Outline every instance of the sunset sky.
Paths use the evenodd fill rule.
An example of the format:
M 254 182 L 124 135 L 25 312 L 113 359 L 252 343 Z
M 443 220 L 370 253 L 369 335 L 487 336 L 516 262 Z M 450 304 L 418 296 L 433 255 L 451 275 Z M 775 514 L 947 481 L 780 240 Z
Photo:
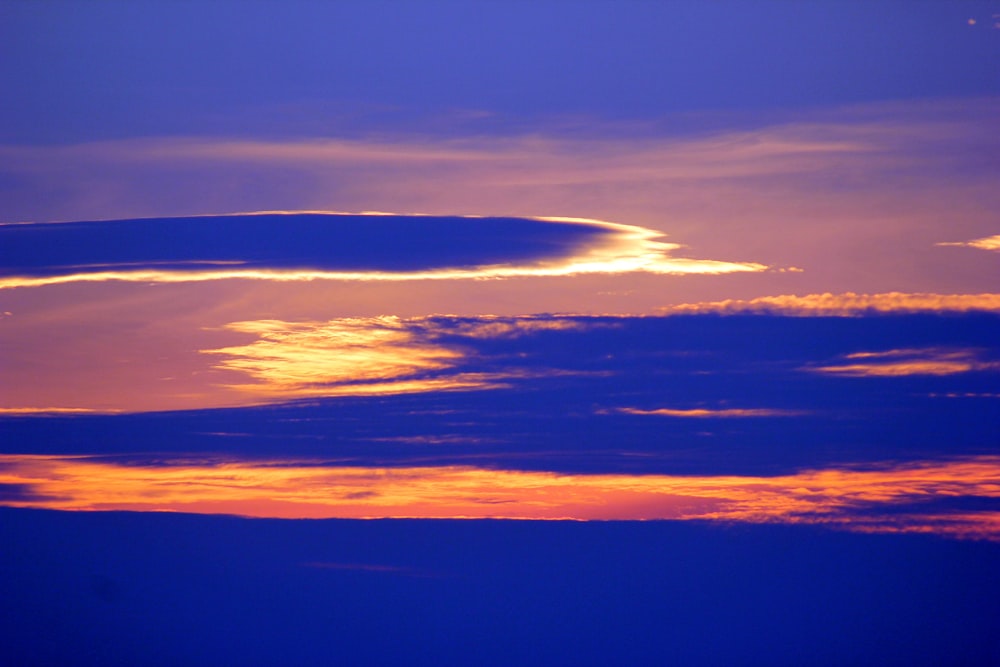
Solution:
M 593 0 L 78 2 L 0 0 L 0 391 L 0 662 L 29 665 L 382 664 L 993 665 L 1000 654 L 1000 2 Z

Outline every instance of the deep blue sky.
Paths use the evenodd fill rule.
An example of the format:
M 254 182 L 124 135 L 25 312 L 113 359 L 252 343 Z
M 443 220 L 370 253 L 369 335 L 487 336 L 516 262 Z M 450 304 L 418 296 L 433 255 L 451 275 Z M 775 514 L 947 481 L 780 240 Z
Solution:
M 996 2 L 842 1 L 789 2 L 483 1 L 375 2 L 7 2 L 0 4 L 0 85 L 7 101 L 0 109 L 0 142 L 73 142 L 125 136 L 219 133 L 338 134 L 346 131 L 399 130 L 432 122 L 440 132 L 465 111 L 499 115 L 472 128 L 516 128 L 545 117 L 583 116 L 610 119 L 655 119 L 678 112 L 782 109 L 904 99 L 986 95 L 1000 92 L 1000 33 L 992 28 Z

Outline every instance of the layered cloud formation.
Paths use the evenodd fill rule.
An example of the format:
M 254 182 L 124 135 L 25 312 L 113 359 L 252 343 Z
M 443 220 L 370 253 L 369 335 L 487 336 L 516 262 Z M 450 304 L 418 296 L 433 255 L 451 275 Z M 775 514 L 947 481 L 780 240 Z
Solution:
M 259 213 L 255 214 L 44 224 L 0 224 L 0 288 L 30 287 L 77 282 L 129 281 L 134 282 L 191 282 L 238 278 L 282 281 L 340 280 L 344 281 L 489 278 L 640 272 L 663 274 L 705 273 L 711 274 L 765 270 L 764 265 L 671 257 L 669 253 L 680 246 L 656 240 L 662 234 L 639 227 L 593 220 L 561 218 L 502 218 L 403 216 L 383 214 L 352 215 L 328 213 Z
M 753 476 L 576 475 L 463 467 L 382 468 L 340 467 L 327 462 L 306 460 L 244 461 L 184 459 L 147 464 L 106 462 L 94 457 L 0 455 L 0 488 L 6 488 L 2 505 L 73 510 L 126 510 L 228 513 L 259 517 L 314 518 L 479 518 L 639 520 L 662 519 L 765 523 L 817 523 L 866 532 L 923 532 L 958 537 L 1000 540 L 1000 457 L 990 456 L 939 462 L 921 462 L 854 469 L 823 469 L 776 477 Z

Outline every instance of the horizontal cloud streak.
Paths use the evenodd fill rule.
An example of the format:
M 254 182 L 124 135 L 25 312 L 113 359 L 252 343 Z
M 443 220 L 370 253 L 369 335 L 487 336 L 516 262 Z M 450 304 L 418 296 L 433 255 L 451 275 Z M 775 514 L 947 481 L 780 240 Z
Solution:
M 1000 251 L 1000 234 L 963 242 L 944 242 L 936 244 L 942 246 L 961 246 L 994 251 Z
M 920 503 L 933 508 L 934 501 L 962 498 L 1000 500 L 1000 456 L 982 456 L 943 461 L 924 461 L 859 468 L 844 467 L 806 471 L 782 476 L 692 476 L 604 474 L 578 475 L 460 467 L 412 468 L 353 468 L 330 466 L 315 460 L 240 461 L 186 458 L 152 464 L 120 464 L 94 457 L 0 455 L 0 484 L 14 484 L 22 492 L 0 502 L 8 506 L 74 510 L 182 511 L 200 513 L 228 513 L 262 517 L 423 518 L 517 518 L 521 519 L 640 520 L 660 519 L 766 523 L 817 523 L 850 530 L 890 532 L 928 532 L 954 537 L 1000 539 L 1000 511 L 919 512 Z
M 385 214 L 352 215 L 329 213 L 261 213 L 237 215 L 73 223 L 20 224 L 0 226 L 0 240 L 10 241 L 0 255 L 0 288 L 30 287 L 77 282 L 125 281 L 174 283 L 232 279 L 270 280 L 279 282 L 320 280 L 369 281 L 439 280 L 559 276 L 608 273 L 709 274 L 766 270 L 762 264 L 671 257 L 669 253 L 680 246 L 656 240 L 663 234 L 641 227 L 579 218 L 503 218 L 404 216 Z M 190 268 L 212 264 L 223 268 Z
M 855 377 L 895 377 L 915 375 L 925 375 L 942 376 L 977 371 L 991 371 L 1000 370 L 1000 362 L 980 359 L 981 352 L 977 350 L 952 350 L 933 348 L 926 349 L 901 349 L 873 352 L 858 352 L 845 355 L 842 363 L 814 367 L 807 369 L 814 372 Z
M 756 297 L 762 294 L 845 292 L 977 293 L 992 290 L 988 253 L 957 253 L 936 246 L 941 240 L 982 238 L 994 233 L 998 203 L 995 171 L 997 98 L 888 103 L 798 113 L 793 116 L 721 117 L 709 120 L 707 131 L 681 136 L 667 124 L 658 128 L 591 123 L 569 134 L 555 122 L 524 136 L 384 135 L 349 139 L 335 136 L 266 141 L 228 137 L 144 138 L 64 146 L 4 146 L 0 151 L 6 177 L 19 186 L 0 191 L 0 204 L 10 220 L 59 220 L 195 214 L 251 209 L 389 210 L 447 215 L 459 212 L 525 217 L 560 214 L 619 221 L 665 234 L 699 256 L 734 264 L 693 264 L 684 260 L 688 250 L 667 249 L 677 263 L 635 266 L 636 256 L 610 267 L 626 284 L 605 287 L 605 292 L 631 296 L 615 299 L 620 311 L 643 312 L 663 303 Z M 646 289 L 649 272 L 728 272 L 750 263 L 773 267 L 803 267 L 803 273 L 773 271 L 753 279 L 711 280 L 676 288 Z M 319 275 L 284 271 L 284 276 L 259 275 L 267 280 L 394 280 L 401 275 Z M 100 280 L 170 280 L 160 274 L 123 276 L 114 271 Z M 513 275 L 562 275 L 557 264 Z M 191 272 L 183 280 L 223 279 L 225 274 Z M 610 268 L 602 261 L 582 268 L 597 275 Z M 457 277 L 443 272 L 420 275 L 423 279 Z M 948 219 L 950 236 L 942 236 L 941 221 Z M 559 310 L 545 304 L 529 310 Z M 571 309 L 581 312 L 580 298 Z
M 767 296 L 746 300 L 728 300 L 667 306 L 657 309 L 665 314 L 745 314 L 760 313 L 793 316 L 858 316 L 877 313 L 920 313 L 981 311 L 1000 312 L 1000 293 L 964 294 L 900 293 L 859 294 L 847 292 L 839 294 L 825 293 L 820 294 Z
M 770 417 L 799 416 L 805 413 L 800 411 L 760 408 L 690 409 L 679 409 L 665 408 L 647 409 L 627 408 L 617 408 L 612 411 L 617 413 L 644 416 L 657 416 L 687 418 L 725 418 Z

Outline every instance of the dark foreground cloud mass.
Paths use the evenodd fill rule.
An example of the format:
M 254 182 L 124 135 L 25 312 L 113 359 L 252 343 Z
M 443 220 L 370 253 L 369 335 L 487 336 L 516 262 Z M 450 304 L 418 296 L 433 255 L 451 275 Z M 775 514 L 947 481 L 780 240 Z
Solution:
M 370 665 L 612 665 L 623 664 L 746 665 L 991 665 L 1000 660 L 995 628 L 1000 609 L 999 544 L 907 535 L 859 535 L 785 526 L 723 527 L 665 522 L 301 521 L 256 520 L 171 514 L 71 513 L 0 509 L 0 632 L 8 664 L 137 665 L 307 665 L 323 663 Z
M 335 271 L 412 271 L 530 261 L 568 255 L 581 246 L 597 243 L 611 231 L 592 225 L 513 218 L 481 218 L 313 213 L 248 214 L 41 224 L 0 225 L 0 276 L 41 276 L 121 270 L 192 270 L 219 267 L 251 269 L 309 269 Z

